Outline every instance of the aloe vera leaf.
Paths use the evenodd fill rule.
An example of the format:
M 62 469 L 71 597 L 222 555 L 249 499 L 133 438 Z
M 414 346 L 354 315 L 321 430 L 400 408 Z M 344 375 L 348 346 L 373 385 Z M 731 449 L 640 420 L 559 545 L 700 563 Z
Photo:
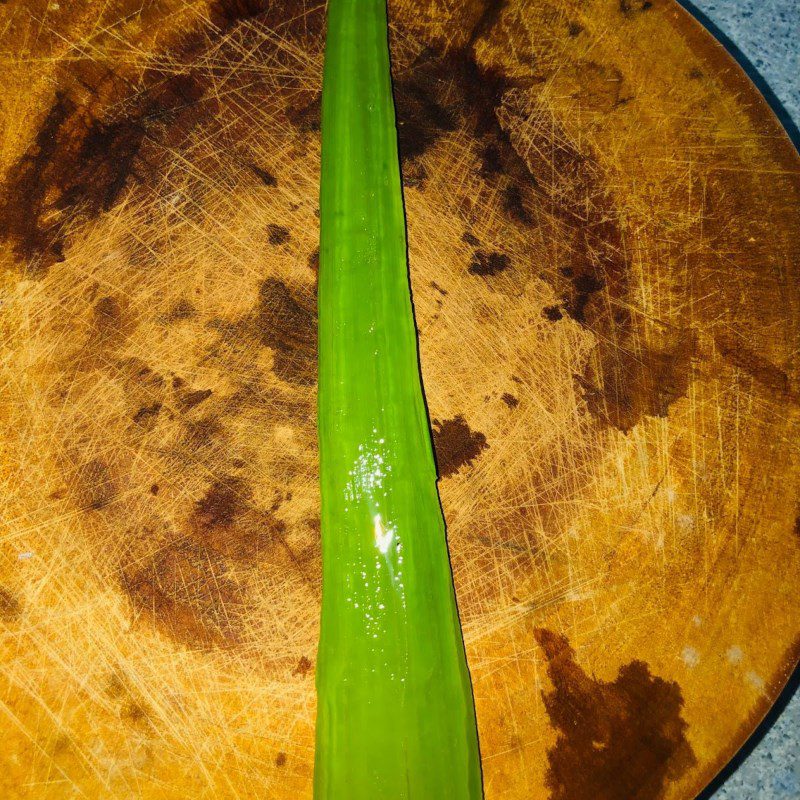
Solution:
M 319 285 L 319 373 L 318 426 L 322 506 L 323 593 L 320 641 L 316 676 L 318 703 L 314 791 L 316 800 L 480 799 L 482 793 L 476 722 L 436 482 L 436 470 L 421 382 L 407 262 L 405 223 L 390 72 L 385 0 L 329 0 L 322 111 L 321 239 Z

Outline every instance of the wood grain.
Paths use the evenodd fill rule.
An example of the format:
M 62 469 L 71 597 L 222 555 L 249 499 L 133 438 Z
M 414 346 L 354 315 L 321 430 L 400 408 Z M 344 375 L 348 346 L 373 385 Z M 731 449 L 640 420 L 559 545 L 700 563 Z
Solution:
M 671 0 L 392 1 L 393 55 L 408 218 L 412 282 L 457 588 L 477 702 L 487 799 L 690 799 L 726 763 L 773 701 L 799 657 L 800 338 L 800 158 L 754 88 L 718 45 Z M 315 424 L 317 213 L 320 84 L 325 7 L 310 0 L 117 0 L 68 3 L 8 0 L 0 6 L 3 85 L 0 94 L 1 411 L 0 702 L 3 738 L 0 796 L 12 798 L 310 798 L 314 716 L 313 668 L 320 592 Z

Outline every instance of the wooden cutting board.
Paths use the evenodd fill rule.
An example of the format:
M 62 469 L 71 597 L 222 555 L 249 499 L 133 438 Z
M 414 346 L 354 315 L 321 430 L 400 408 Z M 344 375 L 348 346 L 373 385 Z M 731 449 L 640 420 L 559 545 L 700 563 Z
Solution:
M 457 590 L 476 695 L 487 799 L 619 800 L 693 797 L 730 758 L 771 704 L 799 658 L 800 634 L 796 589 L 800 575 L 800 159 L 759 95 L 722 49 L 671 0 L 398 0 L 390 3 L 394 68 L 408 217 L 411 270 L 425 384 L 433 424 Z M 4 798 L 310 798 L 313 765 L 314 671 L 320 580 L 315 405 L 319 123 L 324 7 L 313 0 L 9 0 L 0 6 L 3 76 L 0 92 L 1 458 L 0 663 L 0 795 Z

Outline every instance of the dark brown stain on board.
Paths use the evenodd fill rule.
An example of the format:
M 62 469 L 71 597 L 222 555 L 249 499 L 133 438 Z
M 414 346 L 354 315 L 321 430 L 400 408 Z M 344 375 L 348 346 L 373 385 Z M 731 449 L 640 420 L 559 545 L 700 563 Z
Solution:
M 149 405 L 143 406 L 136 411 L 132 418 L 134 423 L 145 430 L 150 430 L 155 426 L 157 418 L 161 411 L 163 405 L 159 402 L 155 402 Z
M 523 224 L 529 225 L 533 222 L 533 218 L 526 205 L 522 190 L 520 186 L 512 183 L 504 188 L 502 194 L 504 211 L 515 220 Z
M 714 342 L 720 354 L 728 363 L 744 372 L 769 391 L 785 396 L 791 394 L 791 384 L 787 373 L 751 348 L 742 338 L 727 332 L 717 332 L 714 337 Z
M 551 322 L 556 322 L 563 319 L 563 314 L 559 306 L 555 305 L 553 306 L 547 306 L 543 308 L 542 313 L 545 318 L 546 319 Z
M 582 391 L 589 410 L 595 417 L 622 431 L 629 431 L 644 417 L 666 417 L 672 405 L 687 394 L 692 374 L 692 364 L 697 348 L 697 340 L 694 331 L 679 331 L 670 341 L 665 339 L 662 345 L 664 349 L 646 348 L 637 353 L 602 344 L 594 350 L 584 374 L 575 378 Z
M 193 455 L 197 456 L 208 450 L 212 450 L 222 438 L 224 433 L 224 426 L 218 417 L 209 415 L 196 419 L 185 419 L 182 424 L 184 440 L 184 444 Z
M 120 583 L 136 612 L 178 643 L 193 648 L 235 645 L 241 640 L 243 621 L 252 605 L 245 576 L 269 559 L 277 563 L 285 563 L 285 525 L 275 517 L 273 509 L 264 509 L 253 501 L 251 489 L 247 483 L 235 477 L 224 477 L 213 482 L 193 505 L 184 525 L 152 555 L 123 563 L 120 572 Z
M 198 541 L 208 548 L 230 560 L 247 563 L 259 561 L 275 548 L 276 543 L 283 541 L 285 524 L 275 518 L 272 511 L 259 508 L 253 503 L 249 485 L 236 477 L 228 477 L 214 482 L 197 502 L 189 519 L 189 529 Z
M 292 672 L 292 675 L 297 676 L 305 676 L 312 670 L 313 666 L 312 661 L 305 656 L 302 656 L 299 660 L 296 666 Z
M 99 343 L 106 343 L 116 340 L 122 332 L 124 321 L 122 304 L 114 297 L 106 296 L 97 301 L 93 308 L 92 315 L 92 325 L 95 339 Z
M 506 392 L 502 395 L 501 399 L 508 407 L 512 409 L 516 408 L 519 404 L 519 399 L 511 393 Z
M 321 93 L 306 92 L 304 96 L 301 92 L 299 97 L 286 110 L 287 119 L 300 134 L 318 134 L 321 130 Z
M 241 493 L 240 481 L 234 480 L 226 482 L 215 482 L 195 505 L 194 519 L 201 530 L 207 530 L 217 527 L 229 527 L 245 509 L 245 500 Z
M 614 426 L 619 419 L 625 431 L 677 394 L 659 391 L 656 397 L 631 398 L 634 393 L 651 391 L 669 367 L 676 371 L 667 378 L 671 387 L 688 386 L 687 359 L 661 357 L 666 348 L 656 341 L 650 355 L 635 322 L 627 312 L 628 274 L 613 202 L 605 190 L 604 174 L 589 149 L 577 150 L 567 136 L 548 130 L 521 157 L 498 112 L 509 90 L 525 91 L 536 78 L 518 79 L 478 63 L 474 46 L 500 23 L 506 3 L 493 1 L 465 6 L 464 15 L 472 27 L 461 48 L 432 43 L 406 68 L 397 72 L 395 84 L 401 156 L 407 161 L 419 161 L 441 137 L 457 132 L 473 142 L 480 159 L 479 174 L 494 189 L 511 224 L 535 228 L 539 208 L 548 207 L 569 235 L 569 264 L 561 270 L 545 270 L 544 276 L 560 297 L 559 308 L 602 340 L 612 339 L 620 345 L 615 350 L 598 344 L 591 366 L 578 382 L 590 412 L 615 404 L 621 380 L 627 373 L 637 375 L 626 390 L 625 413 L 599 413 L 601 422 Z M 158 69 L 132 75 L 83 60 L 63 68 L 59 90 L 29 150 L 11 169 L 0 204 L 0 230 L 34 274 L 64 257 L 69 218 L 90 218 L 113 206 L 131 182 L 145 183 L 158 174 L 158 161 L 165 145 L 176 147 L 199 122 L 213 117 L 215 98 L 207 97 L 210 80 L 189 66 L 211 41 L 253 16 L 287 35 L 301 38 L 313 48 L 320 48 L 325 11 L 292 4 L 220 0 L 211 6 L 212 30 L 201 25 L 169 54 L 188 66 L 185 71 L 165 78 Z M 306 340 L 298 347 L 275 333 L 274 320 L 303 307 L 292 294 L 277 290 L 277 308 L 272 315 L 262 303 L 266 337 L 276 343 L 276 372 L 287 381 L 307 385 L 315 379 L 307 354 L 316 329 L 305 323 Z M 298 131 L 319 131 L 319 92 L 310 91 L 287 106 L 289 119 Z M 603 64 L 587 63 L 579 68 L 597 78 L 600 94 L 586 83 L 582 104 L 604 109 L 610 86 L 621 83 Z M 468 269 L 490 281 L 510 267 L 509 257 L 483 250 L 476 253 Z M 278 225 L 267 234 L 273 245 L 285 243 L 289 229 Z M 273 173 L 249 164 L 251 171 L 267 186 L 279 179 Z M 647 3 L 625 1 L 620 8 L 627 15 L 646 8 Z
M 694 336 L 689 332 L 686 342 L 676 343 L 670 331 L 659 342 L 659 334 L 649 331 L 646 343 L 639 322 L 628 313 L 629 275 L 622 242 L 622 230 L 601 168 L 590 150 L 573 147 L 569 137 L 553 130 L 531 131 L 525 159 L 517 151 L 511 136 L 501 123 L 500 111 L 510 90 L 524 91 L 532 85 L 477 62 L 473 45 L 497 23 L 503 4 L 485 3 L 466 45 L 461 47 L 430 46 L 395 77 L 400 153 L 407 160 L 420 161 L 439 139 L 456 131 L 473 144 L 479 160 L 479 174 L 501 199 L 501 207 L 511 224 L 531 229 L 540 224 L 536 209 L 547 208 L 568 240 L 568 263 L 541 273 L 560 299 L 544 313 L 552 322 L 566 315 L 598 336 L 598 343 L 585 372 L 575 378 L 590 411 L 603 424 L 627 431 L 646 416 L 667 414 L 669 405 L 685 393 L 692 377 L 690 352 L 694 349 Z M 576 66 L 576 79 L 592 76 L 579 99 L 582 104 L 603 112 L 619 101 L 620 75 L 599 64 L 587 62 Z M 511 267 L 510 258 L 482 248 L 475 252 L 467 270 L 491 282 Z M 461 237 L 475 248 L 480 241 L 470 232 Z M 521 281 L 525 279 L 525 269 L 518 268 Z
M 307 260 L 307 264 L 309 269 L 317 275 L 319 271 L 320 259 L 320 250 L 318 246 L 310 253 Z
M 444 478 L 457 473 L 464 467 L 469 465 L 489 446 L 483 433 L 471 430 L 465 419 L 461 414 L 451 419 L 440 421 L 434 419 L 432 428 L 437 464 L 440 477 Z
M 653 5 L 652 0 L 619 0 L 619 8 L 622 14 L 627 17 L 630 17 L 637 13 L 645 12 L 651 9 Z
M 303 385 L 313 385 L 316 381 L 317 334 L 316 307 L 316 298 L 298 289 L 292 289 L 280 280 L 268 277 L 261 285 L 254 317 L 249 323 L 262 344 L 271 348 L 274 354 L 273 370 L 278 377 L 288 382 Z
M 246 608 L 245 590 L 238 582 L 231 578 L 225 561 L 211 549 L 191 540 L 178 540 L 163 547 L 144 563 L 123 568 L 120 577 L 121 586 L 130 599 L 137 614 L 144 617 L 175 641 L 189 647 L 231 646 L 239 641 L 241 620 Z
M 265 187 L 275 187 L 278 183 L 276 176 L 271 172 L 254 164 L 248 164 L 249 168 L 252 172 L 261 182 Z
M 78 507 L 97 511 L 105 508 L 113 501 L 117 494 L 117 486 L 110 465 L 103 459 L 95 456 L 84 463 L 71 467 L 72 479 L 69 484 Z
M 145 728 L 149 728 L 151 724 L 151 715 L 152 713 L 146 704 L 135 700 L 129 700 L 121 705 L 120 712 L 120 718 L 131 724 L 140 726 Z
M 0 586 L 0 621 L 5 622 L 12 622 L 20 617 L 22 609 L 22 604 L 15 594 L 5 587 Z
M 493 276 L 507 270 L 511 267 L 511 261 L 508 255 L 493 251 L 489 252 L 481 250 L 475 252 L 474 257 L 468 268 L 468 272 L 475 275 L 484 276 Z
M 634 661 L 621 667 L 615 681 L 607 682 L 590 677 L 576 662 L 575 654 L 566 637 L 545 629 L 536 629 L 535 636 L 545 655 L 552 690 L 543 694 L 544 705 L 558 738 L 549 752 L 546 782 L 553 800 L 659 800 L 669 782 L 679 778 L 697 763 L 686 735 L 688 726 L 682 717 L 683 699 L 679 685 L 653 675 L 645 662 Z
M 151 173 L 153 167 L 144 151 L 147 140 L 162 140 L 168 128 L 171 138 L 178 134 L 177 115 L 189 119 L 183 110 L 199 101 L 204 89 L 192 76 L 179 74 L 165 80 L 162 75 L 144 75 L 144 88 L 130 98 L 124 116 L 116 117 L 111 109 L 121 93 L 129 93 L 126 83 L 112 72 L 98 73 L 98 66 L 77 61 L 72 79 L 92 99 L 74 98 L 65 89 L 58 92 L 29 150 L 9 171 L 0 200 L 0 230 L 19 258 L 29 263 L 32 275 L 41 274 L 52 264 L 63 260 L 68 224 L 77 217 L 91 219 L 112 208 L 133 177 L 142 180 Z
M 279 246 L 288 242 L 291 237 L 291 232 L 287 227 L 276 224 L 269 224 L 267 228 L 267 236 L 269 244 L 275 246 Z
M 188 410 L 194 408 L 202 403 L 212 396 L 214 390 L 208 389 L 196 390 L 184 393 L 180 398 L 179 402 L 182 408 Z
M 178 323 L 193 318 L 197 313 L 195 308 L 191 302 L 185 298 L 181 298 L 175 303 L 166 316 L 165 321 L 172 323 Z
M 98 60 L 84 58 L 70 61 L 58 71 L 59 88 L 27 152 L 9 169 L 0 198 L 0 235 L 13 246 L 16 256 L 27 263 L 30 275 L 43 274 L 49 266 L 64 259 L 69 223 L 76 218 L 91 219 L 112 208 L 129 185 L 157 179 L 164 148 L 177 146 L 198 122 L 212 114 L 214 101 L 205 101 L 211 78 L 189 68 L 167 76 L 159 67 L 140 70 L 124 65 L 110 66 Z M 179 46 L 166 53 L 174 63 L 189 64 L 209 46 L 213 38 L 221 38 L 237 24 L 257 16 L 277 26 L 285 22 L 284 14 L 300 22 L 305 33 L 320 34 L 324 11 L 321 7 L 307 14 L 290 15 L 292 3 L 271 4 L 263 0 L 218 0 L 210 4 L 207 22 L 199 18 L 198 27 L 185 33 Z M 254 166 L 253 171 L 270 186 L 274 177 Z M 120 19 L 141 9 L 126 9 L 121 2 Z

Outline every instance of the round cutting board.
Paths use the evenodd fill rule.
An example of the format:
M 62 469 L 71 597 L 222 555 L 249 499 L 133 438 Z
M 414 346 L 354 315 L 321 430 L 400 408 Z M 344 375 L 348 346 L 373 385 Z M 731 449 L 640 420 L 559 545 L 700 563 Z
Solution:
M 769 707 L 797 661 L 800 637 L 796 592 L 800 571 L 800 160 L 760 96 L 722 49 L 673 0 L 399 0 L 390 3 L 392 49 L 416 314 L 457 592 L 475 691 L 487 800 L 681 800 L 693 797 L 731 757 Z M 311 794 L 320 572 L 315 407 L 319 136 L 324 7 L 313 0 L 25 0 L 0 4 L 3 80 L 0 95 L 0 378 L 0 538 L 0 794 L 5 798 L 309 798 Z

